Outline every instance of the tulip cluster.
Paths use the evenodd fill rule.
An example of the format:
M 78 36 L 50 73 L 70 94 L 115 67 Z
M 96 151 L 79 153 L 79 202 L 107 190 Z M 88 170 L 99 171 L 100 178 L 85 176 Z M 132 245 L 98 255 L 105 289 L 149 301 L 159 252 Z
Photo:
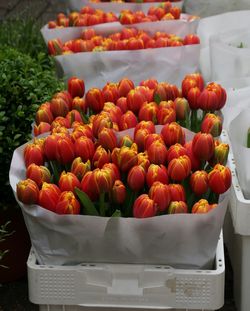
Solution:
M 135 28 L 124 28 L 119 32 L 114 33 L 107 36 L 98 35 L 93 28 L 83 30 L 80 38 L 67 41 L 63 44 L 60 39 L 53 39 L 48 41 L 48 48 L 49 54 L 54 55 L 69 54 L 83 52 L 95 52 L 119 50 L 133 50 L 166 47 L 172 47 L 195 44 L 199 44 L 200 42 L 199 37 L 194 34 L 190 34 L 182 38 L 173 34 L 169 34 L 164 32 L 157 32 L 153 35 L 149 35 L 145 30 L 138 30 Z
M 122 131 L 134 127 L 141 121 L 151 121 L 156 125 L 164 125 L 171 122 L 176 122 L 182 126 L 191 129 L 195 132 L 210 133 L 214 138 L 220 135 L 222 128 L 222 119 L 218 110 L 225 104 L 226 94 L 224 89 L 218 84 L 213 82 L 204 87 L 203 77 L 199 74 L 195 73 L 186 76 L 182 83 L 182 88 L 180 89 L 175 85 L 165 82 L 159 82 L 152 78 L 141 82 L 139 86 L 135 86 L 132 80 L 124 78 L 117 83 L 108 82 L 102 89 L 96 88 L 91 88 L 85 93 L 84 81 L 74 77 L 68 80 L 68 90 L 60 92 L 54 95 L 50 102 L 43 103 L 36 112 L 34 130 L 35 136 L 50 131 L 57 132 L 58 125 L 67 128 L 71 128 L 73 124 L 86 124 L 93 121 L 93 133 L 96 138 L 98 129 L 104 127 L 110 127 L 117 131 Z M 136 134 L 135 140 L 140 150 L 141 146 L 138 142 L 143 133 L 141 131 Z M 102 116 L 91 116 L 100 112 Z M 80 130 L 86 133 L 86 128 Z
M 119 16 L 119 20 L 121 24 L 133 24 L 145 22 L 151 22 L 163 20 L 176 20 L 180 19 L 181 13 L 181 8 L 172 6 L 171 2 L 167 1 L 168 2 L 163 2 L 156 7 L 154 6 L 150 7 L 146 15 L 143 11 L 139 11 L 133 12 L 130 10 L 123 10 L 121 11 Z
M 92 26 L 98 24 L 113 22 L 118 21 L 118 19 L 114 13 L 110 12 L 103 12 L 105 11 L 99 9 L 95 9 L 89 6 L 84 6 L 86 7 L 82 7 L 80 11 L 76 13 L 76 11 L 72 12 L 67 16 L 63 13 L 59 13 L 57 16 L 56 20 L 50 21 L 48 23 L 48 27 L 49 29 L 58 28 L 84 26 Z
M 82 214 L 106 216 L 118 216 L 142 218 L 159 215 L 179 213 L 204 213 L 208 212 L 217 206 L 218 196 L 228 190 L 231 184 L 231 174 L 229 168 L 225 166 L 228 153 L 228 146 L 214 139 L 211 134 L 199 132 L 195 134 L 192 141 L 186 142 L 185 130 L 177 122 L 169 122 L 157 129 L 152 121 L 141 121 L 135 125 L 134 130 L 126 133 L 116 132 L 110 114 L 104 111 L 90 117 L 90 124 L 80 124 L 74 121 L 70 130 L 63 125 L 57 127 L 52 130 L 51 134 L 43 138 L 36 138 L 24 148 L 24 161 L 26 168 L 26 179 L 21 181 L 17 185 L 17 195 L 19 200 L 26 204 L 38 204 L 44 208 L 59 214 Z
M 113 2 L 122 3 L 126 2 L 131 3 L 138 3 L 138 1 L 139 0 L 90 0 L 90 2 L 98 3 L 103 2 Z M 140 0 L 139 2 L 142 3 L 149 3 L 154 2 L 152 3 L 159 2 L 164 2 L 166 1 L 152 0 Z M 182 0 L 169 0 L 166 2 L 179 2 Z

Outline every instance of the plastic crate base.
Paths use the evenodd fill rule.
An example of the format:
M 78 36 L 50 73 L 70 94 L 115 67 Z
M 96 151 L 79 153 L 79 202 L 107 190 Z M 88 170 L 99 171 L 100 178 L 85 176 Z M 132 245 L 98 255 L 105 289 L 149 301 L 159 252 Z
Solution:
M 29 298 L 32 303 L 40 305 L 41 310 L 73 310 L 91 311 L 100 310 L 129 310 L 133 309 L 154 310 L 180 309 L 189 310 L 216 310 L 222 307 L 224 303 L 224 284 L 225 266 L 224 259 L 223 238 L 221 233 L 218 243 L 214 264 L 214 269 L 208 270 L 193 270 L 177 269 L 167 266 L 163 266 L 124 264 L 101 264 L 85 263 L 81 265 L 73 266 L 48 266 L 36 264 L 35 254 L 31 251 L 27 264 L 28 270 Z

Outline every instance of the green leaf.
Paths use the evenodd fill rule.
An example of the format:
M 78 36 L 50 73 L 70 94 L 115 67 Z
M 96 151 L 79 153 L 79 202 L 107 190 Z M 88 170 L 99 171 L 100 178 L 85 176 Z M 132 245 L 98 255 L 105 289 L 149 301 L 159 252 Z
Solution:
M 157 94 L 154 94 L 154 102 L 156 102 L 159 106 L 160 101 L 161 103 L 161 98 L 159 94 L 155 93 Z
M 111 217 L 121 217 L 121 211 L 119 210 L 115 210 L 113 214 L 112 213 Z
M 97 216 L 99 216 L 99 214 L 95 207 L 93 202 L 92 202 L 87 194 L 79 189 L 80 188 L 75 188 L 75 192 L 77 195 L 80 201 L 84 208 L 84 213 L 88 215 Z
M 250 148 L 250 129 L 249 127 L 247 134 L 247 148 Z

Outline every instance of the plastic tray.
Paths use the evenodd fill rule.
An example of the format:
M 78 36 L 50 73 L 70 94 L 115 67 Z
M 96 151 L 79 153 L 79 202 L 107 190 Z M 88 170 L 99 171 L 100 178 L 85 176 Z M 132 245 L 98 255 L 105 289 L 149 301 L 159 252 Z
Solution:
M 224 302 L 224 275 L 225 271 L 223 241 L 222 233 L 221 232 L 217 247 L 213 270 L 194 270 L 174 269 L 169 266 L 138 265 L 128 264 L 95 264 L 89 263 L 76 266 L 52 266 L 38 265 L 32 249 L 27 263 L 28 269 L 29 295 L 30 301 L 40 305 L 40 310 L 96 310 L 108 308 L 108 310 L 123 308 L 134 309 L 140 308 L 147 309 L 166 309 L 171 308 L 184 309 L 215 310 L 220 308 Z

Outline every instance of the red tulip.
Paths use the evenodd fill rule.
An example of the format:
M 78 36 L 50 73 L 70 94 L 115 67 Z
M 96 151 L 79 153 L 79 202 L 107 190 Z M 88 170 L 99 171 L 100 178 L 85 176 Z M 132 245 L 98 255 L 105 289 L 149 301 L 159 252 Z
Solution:
M 218 105 L 216 110 L 219 110 L 223 108 L 226 102 L 226 99 L 227 97 L 225 89 L 221 87 L 221 85 L 214 82 L 210 83 L 206 86 L 206 88 L 207 90 L 215 92 L 218 98 Z
M 70 113 L 69 111 L 65 118 L 67 119 L 71 127 L 72 125 L 72 123 L 76 121 L 77 121 L 82 124 L 83 124 L 83 122 L 81 114 L 80 115 L 79 111 L 75 110 L 71 110 Z
M 191 167 L 192 171 L 196 171 L 197 170 L 201 167 L 201 163 L 200 159 L 196 156 L 194 155 L 192 145 L 192 141 L 191 141 L 184 143 L 184 147 L 186 150 L 187 154 L 191 161 Z
M 185 133 L 182 128 L 179 124 L 175 122 L 171 122 L 171 123 L 164 125 L 161 131 L 161 135 L 163 136 L 164 141 L 167 146 L 170 146 L 177 143 L 184 144 L 185 142 Z
M 140 82 L 140 86 L 145 86 L 149 88 L 154 90 L 158 84 L 158 81 L 156 79 L 152 78 L 150 79 L 144 80 Z
M 225 165 L 227 162 L 229 151 L 229 146 L 228 144 L 222 143 L 218 141 L 216 141 L 215 144 L 214 154 L 212 158 L 209 162 L 211 166 L 214 166 L 216 164 L 220 164 Z
M 75 97 L 74 98 L 72 102 L 72 109 L 78 110 L 80 112 L 86 113 L 87 108 L 87 104 L 85 99 L 83 98 L 81 98 L 77 96 Z
M 218 109 L 220 102 L 219 104 L 220 99 L 214 91 L 209 89 L 205 88 L 200 94 L 198 101 L 199 108 L 200 108 L 205 111 L 214 111 Z
M 120 107 L 111 102 L 105 102 L 103 109 L 103 111 L 107 112 L 109 115 L 112 121 L 118 123 L 123 113 Z
M 196 194 L 194 195 L 200 196 L 208 191 L 208 175 L 206 171 L 202 170 L 200 171 L 195 171 L 190 177 L 190 184 L 192 191 Z
M 49 210 L 55 212 L 55 208 L 57 204 L 59 197 L 61 193 L 60 189 L 55 184 L 51 184 L 44 182 L 41 189 L 39 193 L 38 204 L 44 208 Z
M 36 124 L 40 124 L 41 122 L 45 122 L 51 124 L 54 119 L 54 118 L 50 109 L 50 103 L 47 102 L 47 103 L 42 104 L 38 110 L 37 111 L 35 117 Z
M 51 128 L 51 125 L 48 123 L 44 122 L 40 122 L 39 125 L 34 125 L 34 136 L 37 136 L 43 133 L 49 132 Z
M 204 80 L 201 74 L 199 73 L 191 73 L 193 74 L 189 74 L 185 76 L 184 80 L 188 79 L 192 79 L 195 80 L 196 84 L 197 87 L 202 91 L 204 88 Z
M 85 92 L 85 85 L 83 80 L 76 77 L 71 77 L 68 81 L 68 91 L 72 97 L 72 98 L 79 97 L 83 97 Z
M 122 182 L 123 181 L 117 180 L 116 180 L 113 186 L 112 191 L 112 199 L 116 204 L 120 204 L 124 203 L 126 196 L 126 188 Z
M 216 164 L 213 169 L 208 175 L 208 184 L 212 191 L 216 193 L 217 194 L 221 194 L 225 192 L 230 188 L 231 184 L 232 177 L 231 176 L 231 172 L 229 168 L 224 166 L 220 164 Z
M 214 140 L 211 134 L 203 133 L 200 132 L 196 134 L 195 135 L 192 142 L 192 149 L 194 154 L 198 159 L 203 160 L 210 160 L 214 153 Z
M 51 103 L 50 108 L 52 113 L 54 117 L 60 116 L 65 117 L 70 110 L 68 103 L 62 98 L 60 97 L 56 97 L 51 100 Z
M 98 194 L 95 188 L 94 186 L 93 188 L 93 177 L 94 179 L 93 171 L 88 171 L 83 177 L 82 181 L 81 182 L 81 190 L 87 194 L 92 201 L 96 201 L 98 197 Z
M 119 97 L 126 97 L 130 90 L 134 89 L 135 86 L 134 85 L 133 81 L 132 81 L 127 78 L 123 78 L 118 84 L 118 87 Z
M 72 162 L 75 157 L 75 155 L 74 144 L 70 138 L 66 137 L 59 137 L 57 141 L 56 142 L 56 158 L 59 163 L 63 164 L 67 164 Z
M 169 206 L 168 209 L 168 213 L 171 214 L 188 213 L 188 210 L 187 203 L 183 201 L 171 201 Z
M 123 136 L 122 136 L 119 142 L 119 147 L 125 146 L 130 147 L 131 147 L 132 143 L 133 145 L 133 140 L 129 135 L 125 135 Z
M 138 124 L 137 119 L 135 115 L 132 111 L 128 110 L 125 114 L 123 114 L 120 120 L 119 125 L 120 130 L 124 130 L 135 127 Z
M 144 169 L 142 166 L 138 165 L 136 165 L 131 168 L 128 173 L 127 182 L 129 186 L 132 190 L 137 192 L 138 191 L 142 190 L 144 187 L 146 174 Z
M 134 147 L 134 143 L 130 148 L 125 146 L 123 146 L 120 148 L 114 148 L 111 155 L 112 161 L 113 163 L 117 165 L 119 169 L 123 172 L 127 172 L 128 171 L 134 166 L 138 163 L 137 152 L 137 151 Z
M 71 134 L 71 138 L 74 140 L 72 141 L 76 141 L 79 137 L 84 136 L 85 136 L 92 140 L 94 139 L 92 131 L 89 125 L 81 125 L 74 128 L 73 127 L 73 132 Z
M 89 160 L 84 163 L 81 158 L 82 157 L 78 157 L 74 159 L 71 165 L 71 172 L 81 181 L 83 177 L 87 172 L 91 170 L 91 165 L 90 160 Z
M 150 133 L 148 129 L 144 128 L 142 128 L 138 129 L 138 130 L 134 132 L 134 142 L 137 144 L 139 152 L 140 151 L 144 151 L 145 143 L 145 141 L 147 137 Z
M 45 182 L 49 183 L 51 179 L 51 174 L 48 168 L 44 166 L 39 166 L 33 163 L 29 165 L 26 171 L 26 176 L 27 178 L 32 180 L 35 181 L 39 188 L 41 187 L 43 182 Z
M 96 33 L 94 29 L 92 28 L 86 28 L 88 29 L 84 29 L 81 34 L 82 39 L 85 40 L 89 40 L 93 38 L 95 35 L 96 37 Z
M 36 182 L 28 178 L 29 179 L 19 181 L 17 185 L 16 186 L 16 191 L 18 200 L 25 204 L 36 204 L 38 200 L 39 190 L 38 186 Z
M 115 181 L 114 179 L 113 181 L 113 176 L 110 171 L 109 169 L 104 169 L 106 168 L 101 169 L 97 168 L 93 171 L 93 179 L 89 186 L 97 191 L 97 194 L 100 195 L 101 193 L 105 193 L 111 191 L 112 188 Z
M 109 102 L 116 103 L 117 99 L 120 97 L 119 94 L 118 85 L 117 83 L 113 83 L 109 82 L 103 87 L 102 92 L 104 100 L 104 102 Z
M 158 141 L 163 144 L 164 144 L 164 141 L 161 135 L 160 134 L 152 133 L 148 135 L 145 140 L 145 150 L 149 150 L 148 149 L 153 142 Z
M 209 133 L 214 137 L 220 136 L 222 129 L 222 119 L 221 117 L 211 113 L 207 113 L 209 114 L 206 114 L 201 124 L 201 132 L 205 133 Z
M 143 218 L 152 217 L 156 215 L 157 211 L 157 207 L 153 200 L 149 198 L 147 194 L 141 194 L 135 201 L 133 207 L 133 216 L 136 218 Z
M 110 151 L 106 151 L 101 145 L 97 147 L 93 156 L 92 161 L 93 167 L 98 168 L 102 168 L 105 163 L 109 163 L 111 159 Z
M 107 163 L 103 165 L 103 169 L 108 170 L 112 176 L 112 180 L 114 181 L 117 180 L 121 178 L 119 169 L 118 168 L 114 163 Z
M 155 141 L 147 148 L 148 157 L 151 163 L 158 164 L 165 164 L 167 159 L 167 148 L 164 144 L 159 141 Z
M 188 94 L 188 93 L 190 90 L 191 89 L 197 87 L 200 89 L 198 85 L 197 85 L 198 83 L 196 79 L 192 77 L 187 77 L 189 76 L 185 77 L 183 81 L 182 82 L 182 94 L 186 99 Z
M 60 39 L 52 39 L 54 40 L 49 40 L 48 43 L 48 51 L 50 55 L 55 55 L 53 56 L 60 55 L 61 55 L 63 50 L 63 44 Z
M 187 98 L 189 105 L 192 110 L 196 110 L 200 108 L 201 108 L 201 104 L 200 100 L 201 92 L 200 90 L 197 86 L 195 87 L 190 88 L 187 94 Z
M 191 162 L 188 156 L 186 155 L 175 158 L 173 159 L 169 162 L 168 167 L 168 173 L 170 178 L 175 181 L 181 181 L 188 177 L 191 171 Z
M 81 136 L 76 140 L 74 145 L 75 149 L 75 156 L 77 157 L 81 157 L 82 161 L 86 162 L 88 160 L 92 160 L 95 150 L 94 144 L 92 141 L 92 140 L 85 136 Z
M 70 124 L 69 120 L 63 117 L 58 116 L 58 118 L 57 116 L 51 124 L 51 131 L 55 129 L 53 128 L 58 128 L 58 127 L 62 128 L 60 127 L 70 128 Z
M 61 191 L 68 191 L 75 192 L 75 187 L 80 188 L 80 182 L 77 177 L 76 175 L 71 172 L 67 172 L 63 171 L 60 176 L 58 183 L 58 185 Z
M 204 199 L 200 199 L 199 201 L 194 204 L 191 211 L 192 213 L 201 214 L 207 213 L 211 210 L 211 206 L 208 202 L 208 201 Z
M 154 182 L 152 186 L 150 187 L 149 192 L 149 198 L 153 200 L 156 205 L 157 203 L 157 207 L 160 212 L 164 212 L 167 210 L 171 199 L 169 190 L 168 185 L 164 184 L 160 182 Z
M 170 193 L 171 199 L 171 201 L 186 201 L 186 197 L 184 187 L 180 184 L 170 184 L 169 185 L 168 184 Z
M 85 98 L 87 105 L 91 109 L 96 113 L 100 112 L 103 109 L 104 105 L 104 100 L 103 95 L 101 90 L 97 88 L 92 88 L 86 93 Z
M 175 120 L 176 122 L 176 111 L 172 108 L 170 108 L 160 107 L 157 113 L 157 116 L 158 124 L 162 124 L 162 125 L 174 122 Z
M 65 191 L 63 192 L 62 192 L 59 198 L 55 208 L 55 212 L 58 214 L 80 214 L 80 204 L 76 198 L 73 192 L 69 191 Z
M 172 100 L 174 101 L 177 97 L 181 96 L 180 95 L 179 91 L 176 85 L 171 84 L 164 82 L 163 81 L 163 85 L 165 89 L 166 93 L 166 98 L 163 100 L 170 101 L 168 100 Z
M 95 115 L 94 115 L 92 123 L 92 131 L 94 135 L 97 139 L 99 134 L 103 128 L 112 128 L 113 126 L 112 120 L 111 119 L 108 114 L 109 113 L 103 112 L 102 113 Z
M 142 107 L 143 103 L 147 101 L 147 99 L 145 95 L 141 92 L 133 89 L 132 91 L 131 89 L 127 95 L 127 105 L 128 109 L 135 113 L 137 113 L 140 109 Z
M 168 108 L 176 110 L 176 108 L 175 101 L 171 100 L 163 100 L 165 101 L 161 101 L 159 104 L 159 108 L 165 108 L 170 109 Z
M 168 184 L 168 173 L 166 167 L 162 165 L 152 164 L 151 163 L 146 174 L 146 181 L 149 188 L 153 185 L 154 182 L 158 181 L 164 184 Z
M 108 150 L 112 151 L 116 146 L 117 148 L 117 138 L 113 130 L 109 128 L 104 128 L 99 132 L 98 137 L 98 141 L 100 145 L 107 150 Z
M 118 99 L 116 103 L 116 106 L 120 108 L 122 112 L 122 113 L 126 113 L 127 109 L 128 111 L 127 104 L 127 98 L 125 97 L 122 97 L 118 98 Z
M 176 6 L 172 7 L 170 9 L 170 15 L 171 13 L 174 17 L 174 19 L 180 19 L 181 12 L 181 8 L 180 8 Z
M 142 153 L 138 153 L 138 165 L 139 165 L 143 167 L 145 171 L 147 171 L 150 165 L 150 160 L 149 162 L 148 156 L 146 152 L 140 152 Z
M 159 109 L 157 104 L 155 102 L 151 102 L 149 103 L 145 102 L 140 109 L 139 112 L 138 116 L 140 121 L 144 120 L 147 121 L 152 121 L 155 125 L 157 122 L 157 114 Z
M 185 36 L 183 41 L 184 45 L 200 44 L 200 40 L 198 36 L 194 34 L 189 34 Z
M 39 145 L 34 143 L 30 143 L 25 146 L 24 152 L 24 156 L 25 166 L 27 167 L 31 164 L 33 163 L 39 165 L 43 165 L 44 163 L 44 154 L 42 146 Z
M 176 111 L 176 116 L 177 120 L 186 120 L 188 118 L 190 111 L 189 103 L 188 102 L 185 98 L 177 97 L 174 102 L 175 103 Z
M 168 164 L 172 159 L 177 158 L 184 155 L 188 155 L 187 152 L 186 148 L 184 148 L 181 144 L 177 143 L 175 144 L 170 146 L 167 153 L 167 158 Z

